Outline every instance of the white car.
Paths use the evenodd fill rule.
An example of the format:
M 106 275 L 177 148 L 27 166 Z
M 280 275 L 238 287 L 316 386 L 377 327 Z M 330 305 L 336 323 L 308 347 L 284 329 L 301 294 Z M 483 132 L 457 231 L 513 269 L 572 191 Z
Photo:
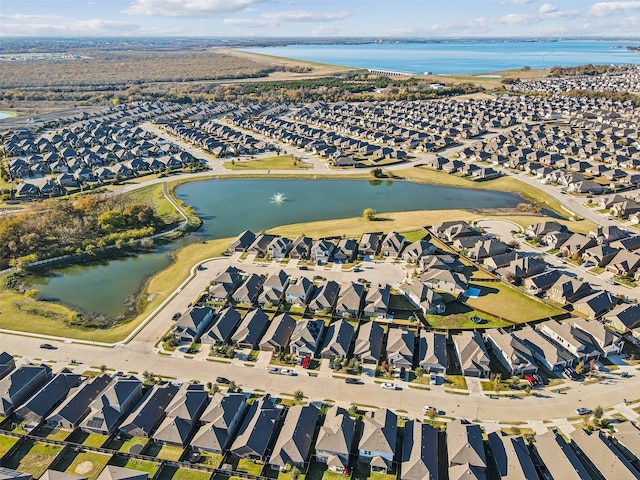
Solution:
M 273 374 L 279 374 L 280 372 L 280 371 L 277 367 L 273 367 L 271 366 L 267 368 L 268 373 Z
M 428 405 L 423 407 L 423 411 L 424 413 L 433 412 L 438 415 L 443 415 L 446 413 L 442 410 L 440 410 L 433 406 L 428 406 Z
M 298 374 L 294 371 L 289 369 L 282 369 L 280 372 L 281 375 L 291 376 L 295 376 Z
M 381 388 L 391 390 L 396 390 L 397 388 L 395 384 L 391 383 L 382 383 L 381 386 Z

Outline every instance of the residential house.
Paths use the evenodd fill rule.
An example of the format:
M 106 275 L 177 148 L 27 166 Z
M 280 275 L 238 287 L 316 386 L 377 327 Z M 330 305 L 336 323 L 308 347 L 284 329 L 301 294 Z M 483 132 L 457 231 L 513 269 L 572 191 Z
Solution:
M 308 311 L 312 313 L 330 313 L 332 312 L 337 299 L 340 288 L 339 284 L 335 281 L 329 280 L 320 285 L 317 289 L 314 295 L 309 302 L 307 306 Z
M 286 258 L 292 246 L 292 243 L 290 239 L 283 237 L 276 237 L 268 244 L 266 251 L 267 256 L 271 258 L 280 260 Z
M 298 236 L 292 243 L 290 248 L 289 253 L 290 258 L 295 259 L 307 259 L 311 258 L 311 249 L 313 245 L 313 241 L 311 238 L 304 236 Z
M 366 322 L 368 323 L 361 324 L 355 341 L 354 356 L 363 363 L 376 365 L 379 363 L 381 354 L 384 334 L 382 327 L 373 321 Z
M 525 234 L 530 237 L 541 238 L 550 233 L 555 232 L 563 232 L 567 231 L 567 227 L 559 222 L 553 221 L 545 221 L 538 223 L 529 225 L 525 230 Z
M 49 469 L 47 469 L 39 478 L 39 480 L 88 480 L 88 477 L 84 476 L 80 476 L 72 474 Z M 29 480 L 32 478 L 31 475 L 25 475 L 24 480 Z M 8 478 L 14 478 L 12 477 L 0 477 L 4 480 L 8 480 Z M 20 476 L 15 479 L 19 480 Z
M 462 273 L 450 270 L 438 269 L 431 269 L 419 276 L 420 281 L 437 291 L 449 292 L 455 296 L 458 296 L 466 292 L 468 288 L 468 281 L 466 276 Z
M 586 250 L 596 245 L 597 243 L 595 239 L 591 237 L 587 237 L 584 235 L 575 233 L 565 241 L 560 248 L 562 256 L 579 258 Z
M 620 250 L 616 255 L 609 263 L 606 268 L 609 271 L 617 275 L 632 275 L 637 271 L 640 266 L 640 257 L 637 253 L 624 250 Z
M 116 428 L 120 423 L 133 409 L 142 396 L 142 382 L 133 376 L 122 376 L 114 378 L 106 389 L 89 405 L 90 411 L 89 415 L 80 423 L 80 428 L 87 433 L 95 433 L 103 435 L 109 435 L 114 432 Z
M 189 342 L 197 342 L 208 327 L 213 317 L 213 309 L 208 306 L 193 306 L 176 321 L 173 331 L 176 336 L 180 341 Z
M 458 419 L 448 423 L 446 440 L 447 444 L 449 474 L 449 478 L 463 478 L 455 473 L 459 470 L 457 467 L 471 468 L 475 472 L 480 473 L 475 477 L 485 479 L 484 473 L 487 467 L 487 462 L 482 437 L 483 433 L 481 427 L 477 424 L 472 424 L 465 420 Z M 464 478 L 474 478 L 473 474 Z M 452 475 L 452 468 L 453 473 L 457 475 Z
M 247 400 L 247 395 L 243 393 L 217 392 L 203 413 L 200 418 L 201 425 L 190 443 L 191 447 L 199 451 L 217 454 L 222 454 L 229 448 L 248 407 Z
M 390 287 L 387 283 L 383 286 L 378 284 L 379 285 L 371 285 L 368 290 L 364 302 L 363 312 L 365 317 L 377 317 L 386 318 L 388 312 L 390 296 Z
M 327 240 L 323 239 L 318 239 L 313 245 L 311 249 L 310 256 L 311 259 L 320 265 L 325 264 L 330 260 L 334 250 L 334 244 Z
M 506 244 L 494 239 L 483 239 L 476 242 L 472 247 L 467 250 L 467 257 L 474 259 L 482 259 L 505 253 L 509 248 Z
M 419 262 L 420 259 L 426 256 L 435 254 L 436 250 L 436 247 L 426 239 L 422 239 L 411 244 L 407 246 L 404 250 L 402 254 L 402 259 L 407 262 L 415 264 Z
M 513 479 L 517 478 L 524 479 L 537 479 L 538 475 L 530 454 L 529 450 L 522 436 L 515 437 L 511 436 L 505 436 L 498 432 L 493 432 L 488 435 L 489 444 L 491 445 L 492 456 L 499 477 Z
M 113 465 L 106 465 L 96 480 L 147 480 L 149 477 L 149 473 L 138 470 L 131 469 L 117 466 Z
M 500 268 L 507 267 L 513 261 L 522 257 L 516 252 L 512 251 L 499 255 L 498 255 L 484 259 L 483 263 L 489 271 L 494 271 Z
M 350 417 L 346 409 L 338 406 L 332 406 L 326 411 L 325 420 L 319 431 L 315 447 L 315 455 L 316 461 L 326 464 L 329 471 L 340 473 L 346 473 L 348 468 L 355 434 L 355 420 Z
M 32 480 L 32 475 L 27 473 L 20 472 L 6 467 L 0 467 L 0 480 Z M 75 478 L 81 478 L 80 476 Z M 39 478 L 45 478 L 44 477 Z
M 563 275 L 562 271 L 555 269 L 554 269 L 523 279 L 523 285 L 530 293 L 537 294 L 544 292 L 553 286 Z
M 290 338 L 289 347 L 290 353 L 295 355 L 300 358 L 314 358 L 324 331 L 324 320 L 316 319 L 303 319 L 296 323 Z
M 265 279 L 263 275 L 254 274 L 250 274 L 232 295 L 231 298 L 236 303 L 241 303 L 247 305 L 252 305 L 257 301 L 262 289 L 262 285 Z
M 420 281 L 414 281 L 411 283 L 403 283 L 397 288 L 404 296 L 415 308 L 420 310 L 424 314 L 443 314 L 446 308 L 442 296 L 437 293 L 428 285 Z
M 574 302 L 590 294 L 592 290 L 589 284 L 563 274 L 553 285 L 548 292 L 549 298 L 557 303 L 566 304 Z
M 345 317 L 358 318 L 362 309 L 363 302 L 365 294 L 363 283 L 357 283 L 351 282 L 341 288 L 334 310 L 337 315 Z
M 598 291 L 580 299 L 573 303 L 574 310 L 585 315 L 590 319 L 596 319 L 600 317 L 617 305 L 618 301 L 617 297 L 605 290 L 603 291 Z
M 305 277 L 300 277 L 292 284 L 287 288 L 285 297 L 287 302 L 296 306 L 306 306 L 310 299 L 314 288 L 313 282 Z
M 582 318 L 573 318 L 568 320 L 575 329 L 582 331 L 592 339 L 592 343 L 596 345 L 602 353 L 605 358 L 612 354 L 621 354 L 624 343 L 620 335 L 607 327 L 599 321 L 588 321 Z
M 165 410 L 178 391 L 178 386 L 172 383 L 168 383 L 164 385 L 156 385 L 147 391 L 126 419 L 122 423 L 120 427 L 121 434 L 128 437 L 138 437 L 149 438 L 155 429 L 165 417 Z
M 550 370 L 560 370 L 565 367 L 572 365 L 576 358 L 570 351 L 556 343 L 539 331 L 529 326 L 528 326 L 514 333 L 516 337 L 523 341 L 533 354 L 534 358 Z
M 439 453 L 438 442 L 438 431 L 430 425 L 422 423 L 416 419 L 405 422 L 404 429 L 403 444 L 399 480 L 438 480 L 438 457 Z
M 510 376 L 537 373 L 538 369 L 532 352 L 529 348 L 526 343 L 513 334 L 503 332 L 497 329 L 491 329 L 486 332 L 487 343 L 491 346 L 491 350 L 510 375 Z
M 206 344 L 222 344 L 227 343 L 230 339 L 231 335 L 239 324 L 242 318 L 240 313 L 232 307 L 227 307 L 219 312 L 212 323 L 212 325 L 201 337 L 201 343 Z
M 239 457 L 257 461 L 264 461 L 269 449 L 271 441 L 277 427 L 282 413 L 282 409 L 276 407 L 274 399 L 268 396 L 266 396 L 254 402 L 249 408 L 244 420 L 230 449 L 231 453 Z
M 428 331 L 423 329 L 420 333 L 418 349 L 419 354 L 418 365 L 426 371 L 444 374 L 448 366 L 447 347 L 446 343 L 447 339 L 445 335 L 440 333 L 436 333 L 430 330 Z
M 334 360 L 337 358 L 346 358 L 348 355 L 355 330 L 353 325 L 344 320 L 339 320 L 330 324 L 327 330 L 323 347 L 320 356 L 324 359 Z
M 574 235 L 570 232 L 551 232 L 543 237 L 543 243 L 547 245 L 551 249 L 560 249 L 560 247 Z
M 46 383 L 52 378 L 52 373 L 51 368 L 46 365 L 34 365 L 28 364 L 20 367 L 12 371 L 0 381 L 0 416 L 7 417 L 11 415 L 15 409 L 27 400 Z
M 490 374 L 490 360 L 481 336 L 478 331 L 465 331 L 460 334 L 453 336 L 453 342 L 462 372 L 463 376 L 486 377 Z
M 616 307 L 604 315 L 603 320 L 613 328 L 620 332 L 626 332 L 640 325 L 640 304 L 621 304 Z
M 9 373 L 15 369 L 15 360 L 13 356 L 8 353 L 3 351 L 4 352 L 0 352 L 0 379 L 6 377 Z
M 269 317 L 259 308 L 248 312 L 243 319 L 235 332 L 231 338 L 231 342 L 235 344 L 240 348 L 255 349 L 266 330 L 269 324 Z
M 24 419 L 24 422 L 34 427 L 40 424 L 47 415 L 57 406 L 61 403 L 71 390 L 79 385 L 81 381 L 80 375 L 74 374 L 64 368 L 61 372 L 53 376 L 43 387 L 39 389 L 19 408 L 15 410 L 16 415 Z
M 633 235 L 622 239 L 611 242 L 609 245 L 614 248 L 627 250 L 632 251 L 636 250 L 640 248 L 640 235 Z
M 396 448 L 397 430 L 397 415 L 389 409 L 381 408 L 374 411 L 370 411 L 366 412 L 362 419 L 362 427 L 361 434 L 358 446 L 360 459 L 369 464 L 372 472 L 389 473 L 391 469 Z
M 377 253 L 380 242 L 380 238 L 378 234 L 374 233 L 364 233 L 361 238 L 358 247 L 358 255 L 365 257 L 374 257 Z
M 156 443 L 186 446 L 190 441 L 195 429 L 198 425 L 199 418 L 209 403 L 209 396 L 203 384 L 184 384 L 180 389 L 166 409 L 166 416 L 152 436 Z
M 291 335 L 296 324 L 296 322 L 291 316 L 286 313 L 282 313 L 272 319 L 268 328 L 259 344 L 259 349 L 262 351 L 270 351 L 276 353 L 287 348 Z
M 268 247 L 271 245 L 272 241 L 276 239 L 276 236 L 268 234 L 259 234 L 252 243 L 246 251 L 250 254 L 253 254 L 257 256 L 267 256 L 268 251 Z
M 239 235 L 230 245 L 229 250 L 232 252 L 246 252 L 256 239 L 256 235 L 252 232 L 248 230 L 246 230 Z
M 290 282 L 290 276 L 283 271 L 285 270 L 281 270 L 276 274 L 270 275 L 262 285 L 263 290 L 258 299 L 258 304 L 262 306 L 269 304 L 276 307 L 284 300 L 285 292 Z
M 567 350 L 579 360 L 588 361 L 592 358 L 597 358 L 600 354 L 599 348 L 591 343 L 591 339 L 583 335 L 579 335 L 569 322 L 560 323 L 554 320 L 547 320 L 536 325 L 535 328 L 558 345 Z
M 584 251 L 582 255 L 582 259 L 586 262 L 590 262 L 595 266 L 600 268 L 604 267 L 615 257 L 618 252 L 618 249 L 616 249 L 607 244 L 601 244 L 590 248 Z
M 396 258 L 400 255 L 405 244 L 405 237 L 397 232 L 389 232 L 384 238 L 381 244 L 380 254 L 384 257 Z
M 528 256 L 529 257 L 521 257 L 510 262 L 508 266 L 498 269 L 496 272 L 505 278 L 511 281 L 519 282 L 520 280 L 543 273 L 548 264 L 540 258 Z
M 90 381 L 84 382 L 76 389 L 71 390 L 66 398 L 46 419 L 48 426 L 52 428 L 59 428 L 72 430 L 78 426 L 80 422 L 90 411 L 90 404 L 108 387 L 112 380 L 110 376 L 103 374 Z
M 357 242 L 352 239 L 341 239 L 334 250 L 333 255 L 333 259 L 335 263 L 345 263 L 352 262 L 357 254 L 358 246 Z
M 640 429 L 631 422 L 620 422 L 615 425 L 615 434 L 611 439 L 613 443 L 627 458 L 630 461 L 637 465 L 640 458 Z
M 413 361 L 415 345 L 415 333 L 411 330 L 406 330 L 399 328 L 390 328 L 387 335 L 387 341 L 386 348 L 388 365 L 401 372 L 404 370 L 411 370 L 413 366 Z
M 571 447 L 567 444 L 562 435 L 553 431 L 548 431 L 544 433 L 536 436 L 535 449 L 535 455 L 541 460 L 540 465 L 544 465 L 544 472 L 552 478 L 560 478 L 564 480 L 582 480 L 590 478 L 590 475 L 584 466 L 580 461 Z
M 582 429 L 576 429 L 570 435 L 572 445 L 576 447 L 583 453 L 582 459 L 605 479 L 628 480 L 636 480 L 640 479 L 640 474 L 624 456 L 612 443 L 609 439 L 604 436 L 601 431 L 594 432 L 590 434 Z
M 589 232 L 588 236 L 595 239 L 598 244 L 607 244 L 616 241 L 618 241 L 629 236 L 630 236 L 630 232 L 619 227 L 614 225 L 610 226 L 598 226 L 596 230 Z
M 212 285 L 209 289 L 209 298 L 214 301 L 219 301 L 224 303 L 228 301 L 231 295 L 242 282 L 241 270 L 233 266 L 229 266 L 225 271 L 221 273 L 212 281 Z
M 271 455 L 269 461 L 271 468 L 283 471 L 295 466 L 305 471 L 314 435 L 315 427 L 320 415 L 320 411 L 314 405 L 296 405 L 289 408 Z

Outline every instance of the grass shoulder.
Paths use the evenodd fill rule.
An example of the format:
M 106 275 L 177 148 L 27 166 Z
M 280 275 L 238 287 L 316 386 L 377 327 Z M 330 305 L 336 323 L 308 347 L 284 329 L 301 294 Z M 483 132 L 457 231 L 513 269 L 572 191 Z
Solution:
M 224 167 L 229 170 L 245 171 L 250 170 L 303 170 L 310 169 L 311 166 L 299 160 L 292 155 L 278 155 L 278 156 L 242 160 L 234 159 L 223 163 Z

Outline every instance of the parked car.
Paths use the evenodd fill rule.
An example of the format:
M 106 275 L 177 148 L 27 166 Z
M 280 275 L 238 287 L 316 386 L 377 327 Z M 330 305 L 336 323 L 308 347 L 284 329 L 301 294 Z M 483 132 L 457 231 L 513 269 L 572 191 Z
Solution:
M 591 409 L 584 407 L 578 407 L 580 408 L 576 409 L 576 414 L 581 415 L 591 414 L 592 413 Z
M 433 412 L 438 415 L 444 415 L 445 413 L 444 411 L 436 408 L 437 407 L 427 405 L 423 407 L 423 411 L 424 413 Z
M 281 375 L 291 376 L 295 376 L 298 374 L 294 371 L 289 369 L 282 369 L 280 372 Z
M 386 382 L 381 384 L 381 388 L 391 390 L 396 390 L 397 388 L 395 384 Z
M 570 367 L 565 367 L 563 371 L 570 379 L 575 380 L 577 377 L 576 372 Z
M 224 377 L 219 376 L 217 377 L 216 378 L 216 383 L 226 384 L 230 384 L 231 382 L 230 380 Z
M 57 348 L 52 345 L 47 343 L 44 343 L 40 345 L 40 348 L 51 350 L 55 350 Z
M 535 386 L 537 383 L 534 377 L 530 374 L 526 374 L 525 377 L 526 381 L 532 386 Z
M 280 370 L 276 367 L 271 367 L 271 366 L 267 368 L 268 373 L 273 374 L 279 374 L 280 372 Z
M 363 383 L 359 380 L 355 378 L 351 378 L 349 377 L 345 379 L 345 383 L 350 384 L 356 384 L 358 385 Z
M 177 312 L 173 314 L 172 319 L 174 321 L 178 320 L 181 316 L 181 312 Z
M 310 364 L 310 357 L 306 357 L 302 360 L 301 364 L 302 368 L 307 369 L 309 368 Z
M 438 381 L 437 379 L 438 379 L 437 375 L 434 371 L 429 374 L 429 378 L 430 384 L 437 385 Z
M 542 377 L 538 374 L 533 374 L 533 376 L 536 381 L 538 385 L 544 385 L 544 381 Z

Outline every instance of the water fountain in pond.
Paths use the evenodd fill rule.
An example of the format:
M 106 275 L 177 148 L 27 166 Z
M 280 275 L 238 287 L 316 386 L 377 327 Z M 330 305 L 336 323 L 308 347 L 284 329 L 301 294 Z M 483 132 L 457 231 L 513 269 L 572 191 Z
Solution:
M 271 203 L 280 204 L 284 203 L 287 199 L 285 195 L 280 192 L 278 192 L 271 196 Z

